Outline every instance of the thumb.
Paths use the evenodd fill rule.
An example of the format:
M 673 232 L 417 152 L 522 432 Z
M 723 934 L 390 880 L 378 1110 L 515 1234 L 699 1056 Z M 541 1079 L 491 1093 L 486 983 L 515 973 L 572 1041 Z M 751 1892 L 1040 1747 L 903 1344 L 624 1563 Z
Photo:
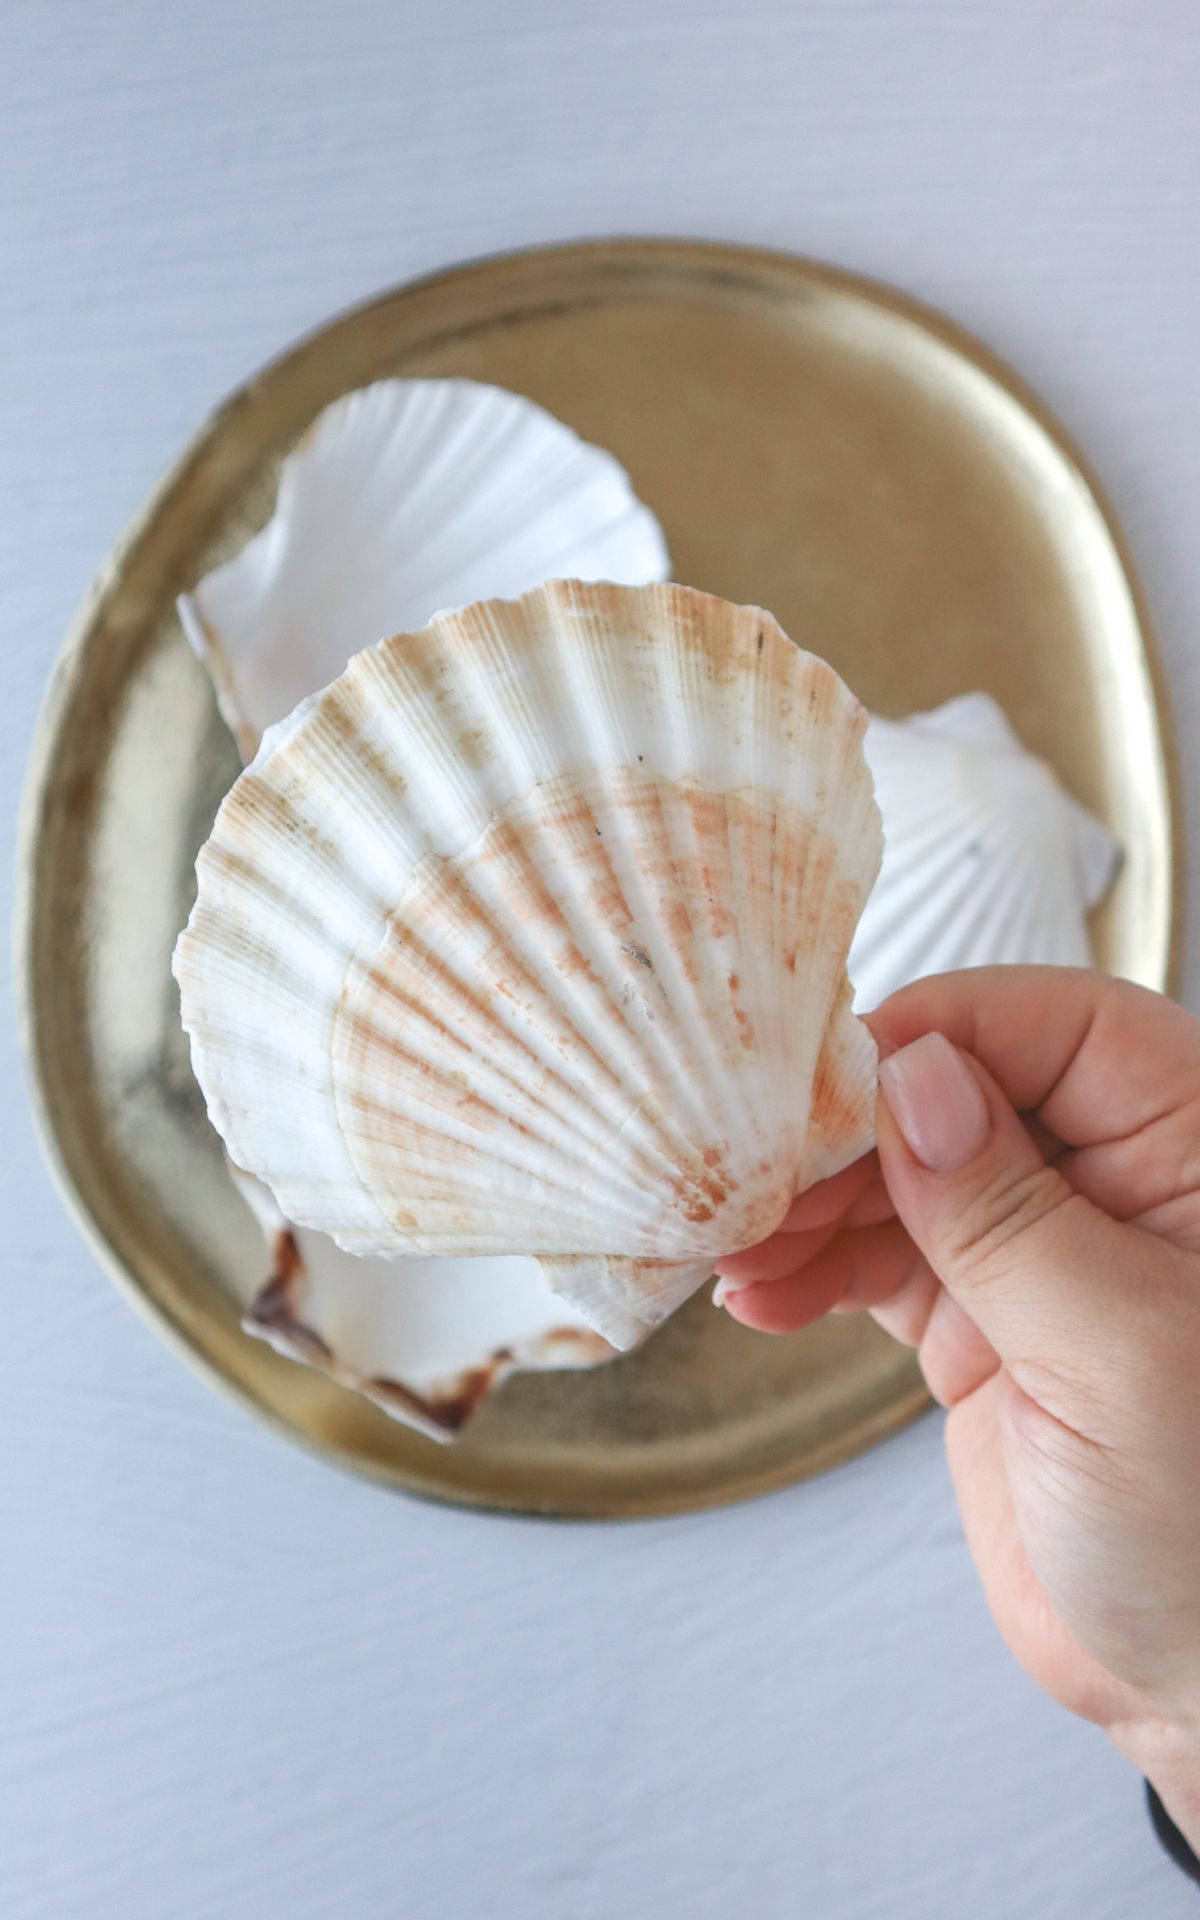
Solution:
M 877 1128 L 880 1165 L 899 1219 L 949 1294 L 964 1308 L 1006 1364 L 1074 1373 L 1098 1341 L 1119 1340 L 1135 1309 L 1130 1285 L 1143 1262 L 1140 1237 L 1098 1210 L 1045 1161 L 1002 1091 L 982 1066 L 939 1033 L 930 1032 L 881 1062 Z

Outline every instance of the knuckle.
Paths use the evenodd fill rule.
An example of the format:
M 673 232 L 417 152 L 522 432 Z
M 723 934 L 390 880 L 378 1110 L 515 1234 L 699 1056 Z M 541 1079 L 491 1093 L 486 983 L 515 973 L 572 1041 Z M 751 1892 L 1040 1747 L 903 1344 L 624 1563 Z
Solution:
M 1054 1216 L 1087 1206 L 1054 1169 L 1041 1165 L 1033 1167 L 1000 1167 L 952 1210 L 942 1226 L 942 1255 L 960 1271 L 983 1273 L 1008 1262 L 1027 1247 L 1029 1236 Z
M 1154 1478 L 1142 1451 L 1130 1447 L 1116 1428 L 1101 1395 L 1084 1381 L 1042 1364 L 1022 1363 L 1007 1367 L 1016 1399 L 1010 1401 L 1008 1425 L 1029 1484 L 1038 1487 L 1043 1495 L 1058 1494 L 1082 1517 L 1085 1508 L 1094 1524 L 1108 1514 L 1155 1511 Z
M 1069 1383 L 1054 1395 L 1062 1412 L 1053 1410 L 1024 1387 L 1019 1388 L 1026 1396 L 1024 1415 L 1015 1425 L 1015 1438 L 1024 1467 L 1045 1494 L 1055 1494 L 1075 1508 L 1085 1495 L 1096 1518 L 1136 1492 L 1134 1467 L 1121 1448 L 1092 1429 L 1087 1404 Z M 1045 1389 L 1048 1381 L 1030 1368 L 1021 1372 L 1032 1387 Z M 1018 1370 L 1011 1369 L 1015 1382 Z
M 1014 1386 L 1023 1394 L 1029 1408 L 1044 1424 L 1045 1433 L 1061 1448 L 1064 1443 L 1095 1450 L 1098 1457 L 1116 1449 L 1116 1436 L 1110 1395 L 1106 1379 L 1084 1364 L 1061 1363 L 1044 1357 L 1011 1359 L 1007 1368 Z

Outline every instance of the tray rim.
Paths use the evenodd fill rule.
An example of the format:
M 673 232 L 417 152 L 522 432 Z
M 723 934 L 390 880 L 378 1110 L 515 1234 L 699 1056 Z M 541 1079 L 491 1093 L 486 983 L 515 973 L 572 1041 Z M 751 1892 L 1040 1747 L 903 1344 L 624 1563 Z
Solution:
M 549 1500 L 545 1506 L 502 1490 L 476 1495 L 438 1474 L 436 1450 L 428 1472 L 408 1461 L 400 1471 L 323 1440 L 265 1403 L 218 1364 L 124 1259 L 87 1204 L 56 1118 L 46 1073 L 35 965 L 42 830 L 57 765 L 59 741 L 80 685 L 90 636 L 122 586 L 124 572 L 144 539 L 236 411 L 279 370 L 323 348 L 329 336 L 394 303 L 529 265 L 604 267 L 630 275 L 672 265 L 743 283 L 754 270 L 864 299 L 917 325 L 988 376 L 1033 418 L 1092 498 L 1130 594 L 1158 737 L 1167 887 L 1161 957 L 1161 990 L 1174 996 L 1179 988 L 1184 896 L 1181 772 L 1167 673 L 1143 583 L 1106 490 L 1077 444 L 1047 404 L 1001 356 L 966 328 L 919 298 L 876 277 L 802 253 L 733 242 L 664 236 L 598 236 L 489 252 L 393 284 L 309 327 L 234 386 L 203 419 L 121 532 L 99 567 L 53 661 L 25 769 L 17 826 L 12 951 L 19 1045 L 35 1134 L 54 1183 L 89 1251 L 125 1299 L 177 1355 L 223 1396 L 315 1460 L 393 1491 L 470 1511 L 558 1520 L 652 1518 L 720 1508 L 783 1489 L 845 1462 L 905 1427 L 934 1404 L 923 1383 L 796 1462 L 744 1474 L 686 1495 L 634 1492 L 613 1500 L 584 1492 L 569 1505 Z

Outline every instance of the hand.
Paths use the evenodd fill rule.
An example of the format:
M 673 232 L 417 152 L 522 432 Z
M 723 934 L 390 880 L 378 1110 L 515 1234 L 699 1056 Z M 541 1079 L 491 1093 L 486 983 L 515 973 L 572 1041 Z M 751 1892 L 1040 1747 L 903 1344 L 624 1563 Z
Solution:
M 719 1263 L 724 1304 L 746 1326 L 787 1332 L 828 1311 L 864 1310 L 917 1351 L 930 1391 L 947 1407 L 948 1456 L 967 1538 L 999 1629 L 1025 1670 L 1057 1701 L 1100 1724 L 1153 1781 L 1176 1823 L 1200 1852 L 1200 1026 L 1166 999 L 1093 973 L 1045 968 L 991 968 L 933 978 L 893 996 L 869 1021 L 881 1049 L 876 1153 L 800 1198 L 772 1239 Z

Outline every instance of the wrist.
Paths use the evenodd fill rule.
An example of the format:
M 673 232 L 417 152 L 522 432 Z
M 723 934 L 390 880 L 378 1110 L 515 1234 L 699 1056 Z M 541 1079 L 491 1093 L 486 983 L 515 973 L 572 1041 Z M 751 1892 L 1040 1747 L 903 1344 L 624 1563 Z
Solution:
M 1122 1722 L 1108 1729 L 1110 1739 L 1153 1785 L 1171 1820 L 1200 1858 L 1200 1724 L 1191 1720 L 1170 1720 L 1155 1714 L 1141 1719 Z

